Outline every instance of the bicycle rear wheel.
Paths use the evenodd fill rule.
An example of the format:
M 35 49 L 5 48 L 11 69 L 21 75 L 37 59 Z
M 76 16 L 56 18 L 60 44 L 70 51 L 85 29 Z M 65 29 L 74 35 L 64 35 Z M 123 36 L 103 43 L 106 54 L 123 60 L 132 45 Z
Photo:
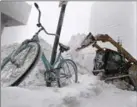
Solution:
M 36 42 L 29 42 L 25 44 L 23 44 L 16 50 L 21 50 L 18 53 L 18 54 L 13 53 L 14 59 L 14 64 L 11 58 L 11 56 L 8 57 L 6 63 L 3 61 L 1 71 L 1 86 L 18 86 L 25 78 L 28 74 L 29 73 L 30 73 L 33 68 L 38 60 L 40 55 L 40 45 Z M 15 62 L 19 64 L 19 63 L 24 60 L 24 62 L 19 68 L 16 64 L 15 66 Z M 26 47 L 24 48 L 21 47 Z
M 58 67 L 60 67 L 59 71 L 57 71 L 57 79 L 58 87 L 62 87 L 73 83 L 77 83 L 78 81 L 78 76 L 77 67 L 74 61 L 73 61 L 69 59 L 65 59 L 64 61 L 60 63 Z

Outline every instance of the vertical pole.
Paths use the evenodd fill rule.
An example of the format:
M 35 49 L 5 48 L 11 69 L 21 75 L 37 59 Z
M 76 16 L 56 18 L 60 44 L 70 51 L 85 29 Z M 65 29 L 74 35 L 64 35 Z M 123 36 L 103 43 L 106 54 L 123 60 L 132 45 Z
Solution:
M 2 15 L 4 14 L 1 14 L 0 17 L 1 24 L 0 25 L 1 25 L 1 29 L 0 34 L 2 37 L 2 33 L 4 29 L 4 23 L 5 25 L 4 20 Z
M 54 63 L 56 58 L 57 50 L 58 45 L 60 36 L 62 26 L 64 17 L 66 7 L 66 3 L 64 3 L 61 5 L 61 9 L 59 19 L 57 28 L 56 33 L 57 35 L 54 40 L 54 43 L 52 51 L 51 60 L 50 62 L 52 66 Z

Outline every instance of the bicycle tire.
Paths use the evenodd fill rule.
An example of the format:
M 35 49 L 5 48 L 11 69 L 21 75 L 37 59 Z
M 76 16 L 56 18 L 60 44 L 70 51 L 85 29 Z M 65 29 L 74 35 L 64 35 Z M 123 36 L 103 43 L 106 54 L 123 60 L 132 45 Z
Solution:
M 31 40 L 28 44 L 27 42 L 27 45 L 31 43 L 34 43 L 36 45 L 37 49 L 36 54 L 34 58 L 30 64 L 26 69 L 23 73 L 22 71 L 22 74 L 18 77 L 16 77 L 18 78 L 11 83 L 12 84 L 6 85 L 9 86 L 18 86 L 26 77 L 32 70 L 38 61 L 40 55 L 41 49 L 40 44 L 36 42 L 32 41 Z M 10 60 L 8 60 L 6 64 L 3 66 L 7 66 L 5 65 L 10 62 Z M 26 48 L 22 50 L 21 50 L 20 54 L 23 50 L 27 49 Z M 22 43 L 20 47 L 24 45 Z M 27 56 L 28 56 L 28 55 L 27 54 Z M 2 70 L 2 69 L 1 68 L 1 70 Z M 2 74 L 2 71 L 1 72 Z
M 58 66 L 58 68 L 60 68 L 57 72 L 57 81 L 58 87 L 63 87 L 63 85 L 61 83 L 61 78 L 60 77 L 61 73 L 61 69 L 64 68 L 63 66 L 65 63 L 69 64 L 73 67 L 74 71 L 74 77 L 75 75 L 74 79 L 75 77 L 74 83 L 77 83 L 78 81 L 78 75 L 77 66 L 74 61 L 73 61 L 69 59 L 66 59 L 62 61 Z M 66 69 L 67 68 L 65 68 L 65 69 Z

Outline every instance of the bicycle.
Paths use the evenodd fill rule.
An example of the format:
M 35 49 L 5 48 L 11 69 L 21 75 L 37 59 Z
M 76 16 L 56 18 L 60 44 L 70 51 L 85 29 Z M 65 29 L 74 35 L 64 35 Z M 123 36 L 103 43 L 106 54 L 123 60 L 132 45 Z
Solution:
M 51 86 L 51 84 L 56 82 L 58 85 L 58 87 L 61 87 L 67 84 L 67 80 L 68 80 L 75 83 L 78 81 L 77 67 L 74 61 L 70 59 L 64 59 L 62 55 L 62 53 L 69 50 L 71 48 L 69 47 L 64 45 L 60 43 L 59 42 L 60 51 L 58 55 L 54 64 L 52 66 L 44 54 L 40 45 L 39 37 L 38 36 L 41 31 L 44 31 L 47 35 L 58 36 L 58 35 L 52 33 L 48 33 L 40 21 L 41 17 L 41 12 L 39 8 L 38 4 L 34 3 L 35 6 L 39 13 L 38 18 L 38 22 L 37 27 L 38 25 L 39 29 L 34 35 L 31 39 L 28 39 L 22 42 L 20 46 L 8 56 L 3 60 L 1 67 L 1 82 L 3 86 L 18 86 L 26 77 L 32 70 L 35 66 L 40 58 L 41 56 L 41 58 L 46 70 L 44 74 L 44 78 L 47 86 Z M 16 68 L 16 71 L 13 70 L 12 72 L 10 71 L 11 69 L 10 67 L 12 64 L 13 68 Z M 8 70 L 4 71 L 4 68 L 8 67 Z M 9 66 L 6 66 L 8 64 L 9 62 Z M 72 67 L 70 70 L 70 66 Z M 73 70 L 73 74 L 71 73 Z

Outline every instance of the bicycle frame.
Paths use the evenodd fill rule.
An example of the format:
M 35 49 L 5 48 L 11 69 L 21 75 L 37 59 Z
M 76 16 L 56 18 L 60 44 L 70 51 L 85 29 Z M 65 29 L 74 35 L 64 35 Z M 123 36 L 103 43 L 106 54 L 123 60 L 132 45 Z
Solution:
M 63 57 L 61 56 L 61 52 L 59 53 L 56 59 L 56 60 L 52 66 L 49 61 L 47 59 L 43 51 L 42 54 L 41 58 L 43 62 L 46 69 L 47 70 L 49 70 L 54 69 L 58 62 L 63 60 Z
M 47 71 L 48 70 L 54 69 L 58 62 L 64 59 L 61 55 L 61 53 L 60 51 L 56 59 L 56 60 L 52 66 L 49 61 L 47 59 L 43 51 L 41 49 L 41 54 L 42 52 L 41 57 L 42 61 Z M 43 30 L 45 29 L 41 28 L 37 31 L 39 32 L 36 32 L 36 33 L 31 40 L 34 41 L 38 42 L 39 44 L 40 41 L 38 35 L 42 30 Z

